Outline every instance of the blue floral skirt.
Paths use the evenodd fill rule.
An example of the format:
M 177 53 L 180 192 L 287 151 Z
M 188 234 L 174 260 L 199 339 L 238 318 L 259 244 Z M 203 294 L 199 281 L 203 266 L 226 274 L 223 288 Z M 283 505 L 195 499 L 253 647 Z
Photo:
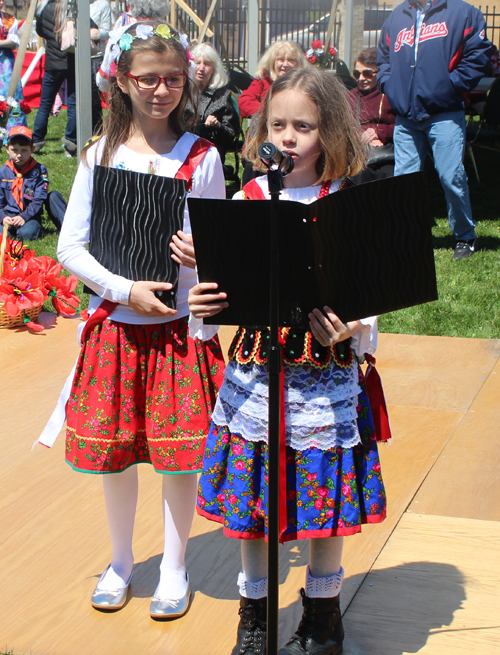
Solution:
M 7 97 L 10 81 L 12 74 L 15 61 L 15 56 L 11 49 L 7 48 L 0 48 L 0 95 Z M 12 109 L 6 127 L 7 131 L 18 125 L 22 125 L 27 126 L 27 119 L 25 114 L 19 106 Z M 14 94 L 14 99 L 19 102 L 24 99 L 21 82 L 19 81 L 17 88 Z
M 383 522 L 386 514 L 386 500 L 369 402 L 364 388 L 358 399 L 358 425 L 362 443 L 350 448 L 335 447 L 325 450 L 313 447 L 300 451 L 286 446 L 286 483 L 287 527 L 282 537 L 283 541 L 321 537 L 344 536 L 360 532 L 362 524 Z M 267 538 L 267 511 L 268 447 L 266 443 L 248 441 L 239 435 L 230 433 L 229 428 L 212 424 L 206 443 L 203 472 L 200 480 L 197 510 L 199 514 L 222 524 L 226 536 L 243 539 Z

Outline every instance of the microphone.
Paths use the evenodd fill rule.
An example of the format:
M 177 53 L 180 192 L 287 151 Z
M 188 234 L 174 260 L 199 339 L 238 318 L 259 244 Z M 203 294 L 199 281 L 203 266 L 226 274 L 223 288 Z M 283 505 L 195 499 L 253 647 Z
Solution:
M 258 153 L 263 163 L 269 168 L 273 170 L 280 170 L 284 176 L 292 172 L 294 167 L 294 161 L 292 156 L 288 153 L 280 151 L 275 145 L 269 142 L 263 142 L 258 149 Z

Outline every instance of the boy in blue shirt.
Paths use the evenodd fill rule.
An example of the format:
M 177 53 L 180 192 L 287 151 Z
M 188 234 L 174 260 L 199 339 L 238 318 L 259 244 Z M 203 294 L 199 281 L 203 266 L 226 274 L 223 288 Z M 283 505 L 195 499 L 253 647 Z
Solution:
M 16 126 L 10 130 L 6 149 L 10 159 L 0 169 L 0 223 L 9 225 L 9 235 L 16 238 L 30 240 L 37 239 L 40 235 L 43 210 L 45 205 L 48 214 L 59 231 L 62 224 L 66 204 L 60 193 L 56 191 L 49 193 L 48 188 L 49 182 L 47 169 L 31 157 L 34 151 L 32 132 L 26 126 Z

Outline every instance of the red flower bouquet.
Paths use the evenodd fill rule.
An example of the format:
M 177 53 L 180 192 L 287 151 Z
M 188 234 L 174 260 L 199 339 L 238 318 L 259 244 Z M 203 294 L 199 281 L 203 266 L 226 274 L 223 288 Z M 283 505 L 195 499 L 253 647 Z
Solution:
M 72 317 L 77 312 L 80 299 L 74 292 L 79 281 L 72 275 L 66 277 L 62 272 L 63 266 L 48 256 L 37 257 L 35 251 L 30 250 L 17 241 L 8 238 L 4 235 L 1 239 L 0 258 L 0 326 L 11 327 L 25 324 L 34 331 L 42 331 L 44 327 L 34 322 L 41 311 L 44 301 L 51 298 L 56 313 Z
M 326 69 L 331 69 L 336 55 L 337 55 L 337 50 L 330 45 L 326 50 L 321 40 L 316 40 L 312 42 L 311 47 L 306 53 L 306 57 L 310 63 L 319 68 Z
M 20 103 L 20 108 L 26 115 L 30 113 L 31 113 L 32 110 L 30 106 L 26 100 L 21 100 Z

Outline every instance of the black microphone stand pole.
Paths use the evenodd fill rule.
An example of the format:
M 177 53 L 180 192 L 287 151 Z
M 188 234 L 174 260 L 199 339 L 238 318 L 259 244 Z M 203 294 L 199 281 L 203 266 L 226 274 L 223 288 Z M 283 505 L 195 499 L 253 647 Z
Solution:
M 273 211 L 270 229 L 270 344 L 268 354 L 269 392 L 268 475 L 268 598 L 267 621 L 267 655 L 278 655 L 279 597 L 279 548 L 280 466 L 280 398 L 282 393 L 280 379 L 282 356 L 279 340 L 279 217 L 277 211 Z M 284 188 L 283 171 L 269 168 L 267 173 L 269 190 L 273 202 L 279 201 L 280 190 Z M 284 488 L 280 493 L 285 493 Z

